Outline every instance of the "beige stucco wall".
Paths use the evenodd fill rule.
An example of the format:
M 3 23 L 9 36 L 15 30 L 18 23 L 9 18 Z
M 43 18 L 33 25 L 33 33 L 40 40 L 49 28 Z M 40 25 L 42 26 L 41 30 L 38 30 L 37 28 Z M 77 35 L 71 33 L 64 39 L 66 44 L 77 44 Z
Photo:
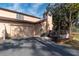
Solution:
M 35 22 L 38 22 L 40 19 L 28 16 L 24 16 L 24 20 Z
M 46 21 L 44 21 L 35 25 L 35 33 L 36 31 L 35 35 L 41 36 L 40 35 L 47 32 L 47 25 Z
M 0 37 L 1 39 L 3 35 L 4 25 L 3 23 L 0 23 Z
M 22 23 L 16 22 L 6 21 L 0 20 L 0 38 L 3 38 L 4 35 L 3 32 L 6 27 L 7 36 L 12 38 L 16 38 L 27 37 L 38 36 L 36 35 L 40 36 L 41 34 L 46 32 L 46 21 L 45 21 L 41 23 L 36 24 Z
M 47 25 L 46 21 L 36 24 L 23 23 L 8 21 L 3 21 L 1 18 L 0 23 L 0 37 L 1 39 L 4 35 L 3 32 L 6 27 L 7 36 L 12 37 L 10 38 L 14 38 L 27 37 L 28 36 L 29 37 L 37 35 L 40 35 L 48 30 L 45 29 L 47 29 L 46 25 L 47 27 Z M 16 20 L 16 15 L 18 14 L 15 13 L 2 10 L 0 10 L 0 16 L 11 18 L 15 18 Z M 22 20 L 25 20 L 33 22 L 38 22 L 40 19 L 29 16 L 22 15 L 24 19 Z M 52 30 L 53 25 L 52 24 L 52 16 L 47 15 L 47 21 L 49 25 L 48 28 L 49 30 Z M 7 19 L 6 18 L 6 20 L 7 20 Z
M 4 36 L 4 35 L 5 28 L 7 33 L 5 33 L 8 37 L 9 34 L 10 37 L 10 27 L 8 23 L 6 23 L 0 22 L 0 38 L 3 38 Z
M 34 28 L 33 30 L 33 25 L 27 24 L 26 25 L 22 24 L 18 24 L 16 23 L 15 25 L 15 23 L 9 26 L 11 26 L 11 37 L 15 38 L 13 37 L 17 38 L 20 37 L 18 38 L 23 37 L 29 37 L 33 36 L 33 32 Z
M 6 29 L 7 34 L 5 34 L 9 37 L 13 38 L 17 38 L 20 37 L 18 38 L 23 37 L 28 37 L 26 36 L 30 37 L 28 36 L 32 37 L 30 36 L 40 35 L 41 33 L 40 29 L 41 29 L 42 26 L 39 24 L 33 25 L 35 24 L 23 23 L 15 22 L 9 21 L 5 21 L 1 19 L 0 22 L 0 38 L 3 38 L 5 29 Z M 3 10 L 0 10 L 0 16 L 10 18 L 15 18 L 16 20 L 17 13 L 15 13 Z M 33 22 L 38 22 L 40 19 L 34 17 L 23 15 L 22 15 L 24 19 L 22 20 L 25 20 Z M 7 19 L 6 18 L 6 20 L 7 20 Z
M 13 38 L 17 38 L 26 37 L 30 37 L 34 36 L 34 32 L 32 31 L 34 31 L 34 27 L 33 24 L 25 23 L 12 22 L 8 21 L 0 21 L 0 38 L 3 38 L 4 34 L 5 33 L 3 33 L 5 28 L 6 28 L 6 32 L 7 32 L 6 36 Z
M 42 29 L 42 25 L 40 24 L 36 24 L 35 27 L 35 34 L 36 36 L 39 35 L 37 36 L 41 35 L 41 34 L 43 30 Z
M 17 14 L 19 13 L 16 13 L 4 10 L 0 10 L 0 16 L 5 17 L 17 19 Z M 33 17 L 20 14 L 20 15 L 24 18 L 20 20 L 25 20 L 33 22 L 36 22 L 40 20 L 40 19 Z
M 44 33 L 46 32 L 46 21 L 45 21 L 40 24 L 42 24 L 42 28 Z
M 16 20 L 16 13 L 11 12 L 3 10 L 0 10 L 0 16 L 4 17 L 15 18 Z
M 52 18 L 53 20 L 52 15 L 47 15 L 47 16 L 48 28 L 50 30 L 52 30 L 53 26 L 53 23 Z

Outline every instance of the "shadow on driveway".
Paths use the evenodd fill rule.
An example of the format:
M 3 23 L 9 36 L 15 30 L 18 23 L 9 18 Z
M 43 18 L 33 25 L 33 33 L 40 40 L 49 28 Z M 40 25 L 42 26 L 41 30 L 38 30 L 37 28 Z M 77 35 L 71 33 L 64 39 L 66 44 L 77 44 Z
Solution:
M 38 37 L 30 37 L 30 38 L 26 38 L 27 39 L 13 40 L 9 42 L 3 42 L 3 44 L 0 44 L 0 51 L 4 51 L 9 49 L 23 49 L 23 48 L 26 48 L 26 49 L 32 49 L 33 52 L 30 55 L 32 55 L 32 56 L 46 56 L 49 55 L 49 56 L 53 56 L 54 55 L 54 56 L 57 56 L 57 55 L 60 56 L 61 55 L 61 56 L 75 56 L 67 51 L 65 50 L 65 48 L 63 48 L 55 44 L 55 43 L 52 43 L 52 42 L 45 42 L 41 40 L 41 38 Z M 22 46 L 23 44 L 27 44 L 25 46 Z M 26 53 L 26 51 L 25 52 Z M 29 43 L 30 43 L 30 44 Z M 29 46 L 28 46 L 29 45 Z M 28 52 L 29 52 L 29 51 Z M 23 52 L 24 53 L 24 52 Z M 17 55 L 17 54 L 16 55 Z

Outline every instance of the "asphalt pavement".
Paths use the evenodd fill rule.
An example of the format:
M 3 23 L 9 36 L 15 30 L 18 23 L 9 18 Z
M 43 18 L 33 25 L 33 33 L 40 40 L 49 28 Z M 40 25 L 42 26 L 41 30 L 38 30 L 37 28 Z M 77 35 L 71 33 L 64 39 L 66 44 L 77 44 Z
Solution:
M 0 45 L 0 56 L 79 56 L 79 50 L 74 49 L 70 47 L 59 45 L 55 43 L 50 40 L 45 39 L 47 38 L 35 37 L 30 37 L 32 38 L 27 38 L 23 39 L 23 38 L 19 40 L 6 40 L 1 44 Z

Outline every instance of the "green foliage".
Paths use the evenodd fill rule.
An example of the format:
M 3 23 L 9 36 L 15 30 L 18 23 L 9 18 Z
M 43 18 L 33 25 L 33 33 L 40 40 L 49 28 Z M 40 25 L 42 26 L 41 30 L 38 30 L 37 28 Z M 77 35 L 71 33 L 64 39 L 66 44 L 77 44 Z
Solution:
M 72 24 L 74 24 L 74 23 L 78 18 L 79 7 L 79 3 L 71 3 L 67 4 L 69 3 L 65 3 L 61 4 L 63 3 L 59 4 L 57 3 L 55 4 L 50 4 L 47 9 L 47 10 L 51 12 L 53 16 L 54 28 L 56 30 L 60 30 L 58 29 L 62 30 L 64 27 L 64 30 L 71 30 Z M 64 25 L 64 26 L 63 27 L 63 25 Z

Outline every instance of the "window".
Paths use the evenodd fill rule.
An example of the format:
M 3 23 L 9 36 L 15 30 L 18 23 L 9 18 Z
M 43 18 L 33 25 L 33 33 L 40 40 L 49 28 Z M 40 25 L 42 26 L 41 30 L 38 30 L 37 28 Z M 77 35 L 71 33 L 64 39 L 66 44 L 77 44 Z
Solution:
M 16 17 L 18 20 L 24 20 L 24 19 L 23 15 L 19 14 L 17 14 Z

